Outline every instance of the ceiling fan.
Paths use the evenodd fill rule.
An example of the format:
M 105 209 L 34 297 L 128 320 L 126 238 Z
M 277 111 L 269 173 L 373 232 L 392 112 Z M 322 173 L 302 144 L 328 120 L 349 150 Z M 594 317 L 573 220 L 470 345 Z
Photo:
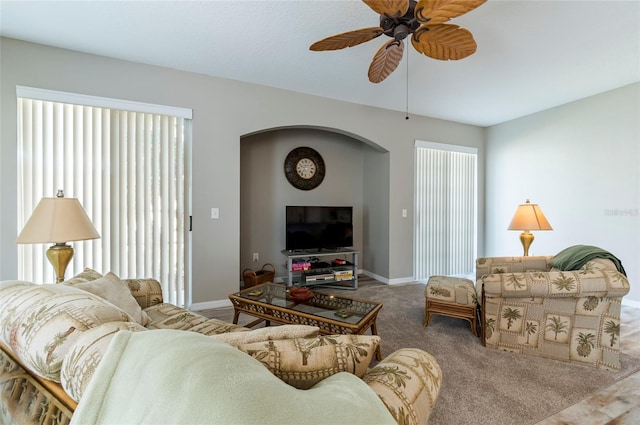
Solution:
M 391 38 L 378 51 L 374 56 L 368 71 L 369 80 L 373 83 L 381 82 L 396 69 L 403 55 L 404 49 L 404 39 L 412 33 L 411 42 L 418 52 L 435 59 L 444 60 L 457 60 L 462 59 L 474 53 L 477 47 L 475 40 L 469 31 L 456 25 L 444 23 L 451 19 L 462 15 L 478 7 L 488 0 L 363 0 L 370 8 L 380 15 L 380 26 L 359 29 L 327 37 L 312 44 L 310 50 L 315 51 L 336 50 L 355 46 L 373 39 L 383 34 Z

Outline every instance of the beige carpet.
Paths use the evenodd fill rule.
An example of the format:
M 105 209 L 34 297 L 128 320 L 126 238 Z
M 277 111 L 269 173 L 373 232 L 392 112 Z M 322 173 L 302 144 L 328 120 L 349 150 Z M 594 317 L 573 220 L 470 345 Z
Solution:
M 621 353 L 622 371 L 613 373 L 583 366 L 487 349 L 481 345 L 479 338 L 473 336 L 466 321 L 439 316 L 433 316 L 430 326 L 424 329 L 424 284 L 412 284 L 389 286 L 364 278 L 357 291 L 323 289 L 345 296 L 375 300 L 384 303 L 377 322 L 383 357 L 402 347 L 417 347 L 429 352 L 436 357 L 443 371 L 443 383 L 438 401 L 429 421 L 429 425 L 472 424 L 510 425 L 515 424 L 533 424 L 579 401 L 640 369 L 640 359 Z M 231 321 L 233 314 L 233 308 L 226 308 L 201 312 L 208 316 Z M 241 320 L 251 320 L 246 316 L 241 316 Z

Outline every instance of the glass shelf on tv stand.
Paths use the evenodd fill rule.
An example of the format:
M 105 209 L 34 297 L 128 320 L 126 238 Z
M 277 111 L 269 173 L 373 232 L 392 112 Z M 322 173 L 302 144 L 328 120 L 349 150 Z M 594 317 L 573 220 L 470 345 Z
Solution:
M 282 250 L 281 253 L 287 257 L 287 275 L 286 284 L 288 287 L 295 286 L 319 286 L 340 289 L 357 289 L 358 285 L 358 251 L 350 248 L 342 248 L 338 249 L 320 249 L 298 250 Z M 328 266 L 318 267 L 302 271 L 295 271 L 292 269 L 293 265 L 293 260 L 300 259 L 311 259 L 329 257 L 334 257 L 336 256 L 343 256 L 347 264 L 338 264 L 334 265 L 332 261 L 328 261 Z M 352 274 L 351 278 L 342 280 L 333 278 L 328 278 L 321 280 L 307 280 L 305 276 L 309 276 L 313 273 L 331 274 L 340 270 L 351 270 Z M 350 256 L 350 260 L 346 259 Z

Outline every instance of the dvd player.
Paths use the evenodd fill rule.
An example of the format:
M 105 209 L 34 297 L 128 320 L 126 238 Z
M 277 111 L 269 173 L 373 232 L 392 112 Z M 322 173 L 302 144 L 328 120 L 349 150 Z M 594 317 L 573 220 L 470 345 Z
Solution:
M 334 278 L 333 274 L 331 273 L 319 273 L 317 274 L 312 273 L 308 274 L 305 274 L 305 280 L 308 282 L 316 281 L 329 280 L 333 280 Z

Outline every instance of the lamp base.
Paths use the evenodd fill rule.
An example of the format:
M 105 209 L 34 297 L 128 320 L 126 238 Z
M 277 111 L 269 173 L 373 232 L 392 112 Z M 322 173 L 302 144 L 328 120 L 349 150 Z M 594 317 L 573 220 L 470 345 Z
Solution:
M 528 256 L 529 248 L 532 243 L 534 239 L 534 235 L 527 230 L 521 233 L 520 238 L 520 239 L 524 249 L 524 256 Z
M 65 243 L 56 243 L 47 250 L 46 255 L 53 267 L 56 275 L 56 283 L 60 283 L 64 281 L 64 277 L 67 266 L 73 256 L 74 252 L 73 248 Z

